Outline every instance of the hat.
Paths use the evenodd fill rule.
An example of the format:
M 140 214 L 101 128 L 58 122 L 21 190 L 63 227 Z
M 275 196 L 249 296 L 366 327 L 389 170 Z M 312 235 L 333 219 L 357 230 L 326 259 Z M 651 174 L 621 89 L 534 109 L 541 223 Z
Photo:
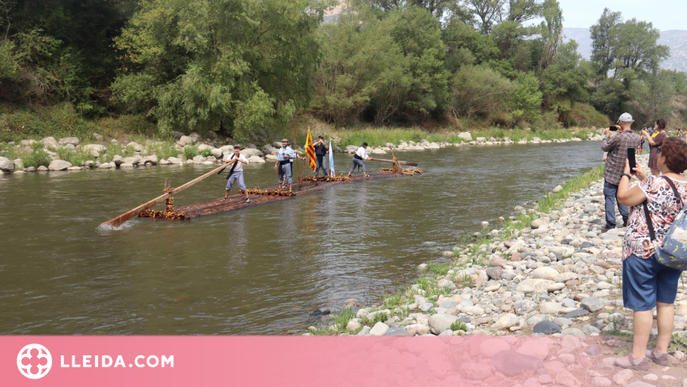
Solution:
M 634 122 L 632 115 L 626 112 L 622 114 L 621 114 L 618 120 L 618 122 L 624 122 L 629 123 Z
M 286 139 L 282 139 L 281 142 L 288 142 L 288 140 Z

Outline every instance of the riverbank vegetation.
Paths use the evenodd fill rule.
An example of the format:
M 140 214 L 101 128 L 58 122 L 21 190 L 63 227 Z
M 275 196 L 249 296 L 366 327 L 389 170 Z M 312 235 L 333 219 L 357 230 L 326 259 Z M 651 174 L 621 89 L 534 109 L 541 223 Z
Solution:
M 171 137 L 172 131 L 214 133 L 240 141 L 270 142 L 305 116 L 335 128 L 343 139 L 350 130 L 361 132 L 392 128 L 450 134 L 457 131 L 531 129 L 537 132 L 575 127 L 603 127 L 624 111 L 630 111 L 642 125 L 665 116 L 673 127 L 684 124 L 687 113 L 687 75 L 660 69 L 660 64 L 669 54 L 667 47 L 656 44 L 660 32 L 649 22 L 622 19 L 621 14 L 606 9 L 591 30 L 595 48 L 590 62 L 581 58 L 574 41 L 563 43 L 562 28 L 564 16 L 556 0 L 475 1 L 419 1 L 353 0 L 340 4 L 335 0 L 239 0 L 230 3 L 213 0 L 101 0 L 85 3 L 74 0 L 17 0 L 0 4 L 0 141 L 50 135 L 86 138 L 94 132 L 111 138 L 130 135 Z
M 517 215 L 511 216 L 502 223 L 497 233 L 491 232 L 482 232 L 467 236 L 457 243 L 453 250 L 451 257 L 438 258 L 428 264 L 413 284 L 401 287 L 390 294 L 384 294 L 379 302 L 361 322 L 360 326 L 354 330 L 346 330 L 348 322 L 357 316 L 349 307 L 332 315 L 334 322 L 325 327 L 311 327 L 308 332 L 315 335 L 357 334 L 364 326 L 372 327 L 378 321 L 384 322 L 393 316 L 400 322 L 411 312 L 402 306 L 414 303 L 414 294 L 422 294 L 426 299 L 434 301 L 441 296 L 449 296 L 451 291 L 438 285 L 438 279 L 443 278 L 451 270 L 464 269 L 473 265 L 484 265 L 488 255 L 489 246 L 497 238 L 502 241 L 517 236 L 519 232 L 541 216 L 559 208 L 571 195 L 588 187 L 603 178 L 604 166 L 603 164 L 562 184 L 560 191 L 547 194 L 528 210 L 522 208 Z M 468 275 L 453 282 L 459 287 L 472 287 L 474 279 Z

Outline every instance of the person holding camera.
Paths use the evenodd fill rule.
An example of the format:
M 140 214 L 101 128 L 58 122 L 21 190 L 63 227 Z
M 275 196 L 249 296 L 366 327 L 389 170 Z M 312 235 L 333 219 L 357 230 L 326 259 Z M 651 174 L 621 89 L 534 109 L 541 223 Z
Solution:
M 666 122 L 664 119 L 660 119 L 655 122 L 655 128 L 654 132 L 650 134 L 647 130 L 642 130 L 642 134 L 646 139 L 650 146 L 650 153 L 648 165 L 650 169 L 652 174 L 658 176 L 660 172 L 657 166 L 658 155 L 660 154 L 662 142 L 664 141 L 668 134 L 665 132 Z
M 604 178 L 605 214 L 606 222 L 605 231 L 615 228 L 616 224 L 615 208 L 616 204 L 621 215 L 625 227 L 629 214 L 629 208 L 617 201 L 618 186 L 625 168 L 627 157 L 627 148 L 633 148 L 637 149 L 640 146 L 641 136 L 632 132 L 631 126 L 634 121 L 633 117 L 628 113 L 623 113 L 618 120 L 619 125 L 613 126 L 606 129 L 604 138 L 601 147 L 603 151 L 607 153 L 605 164 Z M 611 135 L 613 131 L 620 131 L 612 137 Z
M 626 166 L 619 185 L 618 201 L 632 208 L 628 226 L 623 241 L 623 255 L 622 286 L 624 307 L 633 310 L 633 344 L 632 351 L 627 357 L 615 359 L 614 364 L 620 367 L 648 371 L 649 365 L 648 359 L 661 366 L 669 366 L 668 349 L 673 331 L 675 310 L 674 305 L 682 272 L 677 269 L 663 265 L 657 259 L 655 252 L 657 248 L 662 246 L 670 228 L 687 200 L 687 180 L 681 175 L 687 168 L 687 144 L 674 136 L 663 141 L 663 150 L 657 157 L 657 166 L 662 175 L 647 176 L 639 164 L 632 171 L 628 162 Z M 658 335 L 655 350 L 646 351 L 653 324 L 653 308 L 656 308 Z M 630 189 L 632 174 L 638 178 L 639 184 Z
M 324 163 L 324 157 L 327 155 L 328 147 L 324 141 L 322 136 L 318 136 L 318 142 L 314 146 L 317 168 L 316 166 L 315 176 L 319 176 L 320 167 L 323 171 L 325 178 L 329 173 Z

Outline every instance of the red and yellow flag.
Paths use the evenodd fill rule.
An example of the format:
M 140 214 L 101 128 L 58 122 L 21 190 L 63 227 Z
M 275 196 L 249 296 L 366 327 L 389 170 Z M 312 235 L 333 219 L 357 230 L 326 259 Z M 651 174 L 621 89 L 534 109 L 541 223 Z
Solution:
M 308 128 L 306 143 L 304 147 L 305 152 L 307 156 L 311 169 L 312 169 L 314 173 L 316 169 L 316 159 L 315 152 L 312 139 L 310 128 Z

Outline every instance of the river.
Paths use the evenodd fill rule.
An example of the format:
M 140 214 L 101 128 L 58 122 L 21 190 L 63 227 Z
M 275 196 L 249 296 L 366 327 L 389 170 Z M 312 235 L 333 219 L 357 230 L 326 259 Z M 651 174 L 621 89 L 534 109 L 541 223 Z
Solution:
M 165 177 L 176 187 L 213 168 L 205 166 L 151 167 L 128 170 L 12 175 L 0 176 L 0 334 L 45 335 L 186 335 L 190 334 L 273 335 L 294 333 L 316 323 L 308 314 L 319 308 L 343 306 L 351 297 L 365 303 L 376 302 L 385 291 L 412 281 L 417 264 L 435 259 L 437 251 L 452 247 L 462 235 L 479 230 L 481 221 L 490 221 L 495 228 L 499 216 L 511 216 L 514 205 L 536 200 L 559 184 L 599 164 L 602 154 L 599 141 L 555 144 L 466 147 L 397 154 L 400 159 L 418 162 L 425 173 L 422 177 L 360 182 L 340 185 L 289 200 L 186 221 L 171 221 L 136 218 L 117 230 L 101 230 L 97 225 L 161 194 Z M 176 196 L 175 206 L 221 197 L 226 179 L 214 176 Z M 270 187 L 277 183 L 272 163 L 244 166 L 247 187 Z M 350 166 L 350 157 L 338 153 L 335 160 L 339 173 Z M 388 166 L 378 162 L 367 162 L 369 171 Z

